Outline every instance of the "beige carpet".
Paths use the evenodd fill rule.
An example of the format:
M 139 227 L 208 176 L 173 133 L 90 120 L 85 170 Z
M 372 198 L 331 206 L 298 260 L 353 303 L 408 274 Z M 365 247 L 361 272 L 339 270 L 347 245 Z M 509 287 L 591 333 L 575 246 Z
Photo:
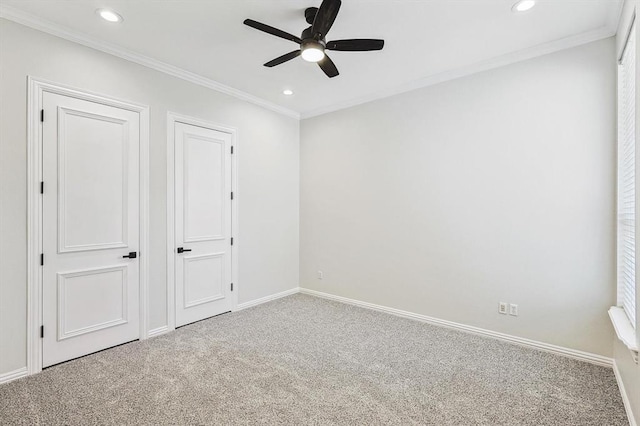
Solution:
M 40 374 L 0 386 L 0 424 L 5 425 L 191 425 L 227 424 L 350 425 L 358 424 L 431 425 L 627 425 L 624 409 L 612 370 L 601 367 L 489 339 L 303 295 L 295 295 L 253 308 L 196 323 L 160 337 L 121 346 L 50 368 Z

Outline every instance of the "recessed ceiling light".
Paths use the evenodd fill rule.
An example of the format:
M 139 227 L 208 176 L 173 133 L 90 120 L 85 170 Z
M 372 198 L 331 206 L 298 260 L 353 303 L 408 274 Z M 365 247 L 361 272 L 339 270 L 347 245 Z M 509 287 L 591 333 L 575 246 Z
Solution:
M 519 1 L 513 5 L 512 10 L 514 12 L 523 12 L 527 11 L 531 9 L 535 6 L 536 2 L 536 0 L 521 0 Z
M 100 17 L 109 22 L 114 23 L 118 23 L 123 21 L 123 17 L 114 11 L 109 9 L 98 9 L 96 12 Z
M 293 91 L 289 89 L 284 89 L 282 93 L 287 96 L 289 96 L 293 95 L 294 92 Z

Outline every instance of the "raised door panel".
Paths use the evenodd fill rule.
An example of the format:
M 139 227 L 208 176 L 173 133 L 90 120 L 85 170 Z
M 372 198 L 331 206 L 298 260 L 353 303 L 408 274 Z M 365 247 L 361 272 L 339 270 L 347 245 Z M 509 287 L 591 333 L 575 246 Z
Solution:
M 225 289 L 223 286 L 223 282 L 225 274 L 224 265 L 224 253 L 217 253 L 205 255 L 184 257 L 184 308 L 190 308 L 220 299 L 225 298 Z
M 128 122 L 124 120 L 65 108 L 59 108 L 58 119 L 58 192 L 59 252 L 94 250 L 127 246 L 128 216 L 128 151 L 129 139 Z
M 225 218 L 224 211 L 226 198 L 223 194 L 225 184 L 224 141 L 200 135 L 185 133 L 183 150 L 184 160 L 184 243 L 224 239 Z
M 58 340 L 61 340 L 119 325 L 124 324 L 128 321 L 128 287 L 127 264 L 104 268 L 97 268 L 58 274 Z

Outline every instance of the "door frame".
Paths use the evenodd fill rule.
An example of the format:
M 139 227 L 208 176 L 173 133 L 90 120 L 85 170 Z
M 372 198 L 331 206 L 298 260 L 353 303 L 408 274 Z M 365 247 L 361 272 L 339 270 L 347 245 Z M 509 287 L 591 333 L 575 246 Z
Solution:
M 175 141 L 175 127 L 176 123 L 191 125 L 229 134 L 231 138 L 231 144 L 233 151 L 231 158 L 231 189 L 234 194 L 234 198 L 231 202 L 231 237 L 234 238 L 234 243 L 231 247 L 231 281 L 233 285 L 233 291 L 231 295 L 231 310 L 235 312 L 238 302 L 238 292 L 240 287 L 238 277 L 239 204 L 238 171 L 238 157 L 239 153 L 237 132 L 235 128 L 180 114 L 169 111 L 167 115 L 167 209 L 167 266 L 166 270 L 167 286 L 167 326 L 152 330 L 151 334 L 156 335 L 175 330 L 176 326 L 176 314 L 175 303 L 176 297 L 175 274 Z
M 42 294 L 43 278 L 40 260 L 43 244 L 43 209 L 40 185 L 42 178 L 42 129 L 40 117 L 45 92 L 74 98 L 128 110 L 139 114 L 140 120 L 139 196 L 140 234 L 139 280 L 140 292 L 140 340 L 145 340 L 148 336 L 149 220 L 149 106 L 117 99 L 110 96 L 95 93 L 39 78 L 27 76 L 28 89 L 27 110 L 27 371 L 29 375 L 42 371 L 42 358 L 43 344 L 39 331 L 43 320 L 43 303 Z

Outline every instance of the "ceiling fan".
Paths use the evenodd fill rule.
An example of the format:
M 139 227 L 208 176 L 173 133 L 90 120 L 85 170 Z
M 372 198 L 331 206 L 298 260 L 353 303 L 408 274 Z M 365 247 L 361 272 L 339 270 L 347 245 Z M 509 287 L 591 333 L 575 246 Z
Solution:
M 338 69 L 333 62 L 327 55 L 325 50 L 344 51 L 368 51 L 381 50 L 384 45 L 384 40 L 374 39 L 347 39 L 326 42 L 326 36 L 335 21 L 341 4 L 341 0 L 323 0 L 319 8 L 313 7 L 305 9 L 305 18 L 307 23 L 312 25 L 303 31 L 300 37 L 288 33 L 265 24 L 249 19 L 245 19 L 244 24 L 267 33 L 299 44 L 300 48 L 272 60 L 263 65 L 267 67 L 274 67 L 297 57 L 301 55 L 304 60 L 317 63 L 327 76 L 331 78 L 339 75 Z

